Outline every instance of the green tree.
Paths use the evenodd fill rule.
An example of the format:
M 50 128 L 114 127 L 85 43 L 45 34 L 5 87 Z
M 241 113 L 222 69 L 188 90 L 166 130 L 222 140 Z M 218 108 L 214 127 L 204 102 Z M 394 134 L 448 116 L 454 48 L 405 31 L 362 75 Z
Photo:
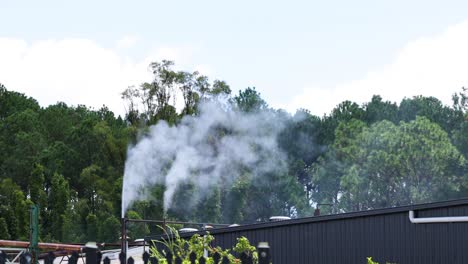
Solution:
M 18 185 L 14 183 L 11 179 L 4 179 L 0 181 L 0 216 L 6 220 L 7 224 L 8 232 L 12 239 L 23 239 L 27 237 L 28 227 L 28 205 L 26 198 L 24 194 Z
M 121 93 L 121 97 L 125 102 L 126 117 L 125 118 L 128 123 L 133 126 L 138 126 L 140 123 L 140 113 L 138 100 L 140 97 L 139 89 L 134 86 L 130 86 Z
M 268 106 L 265 100 L 261 98 L 261 97 L 260 93 L 255 90 L 255 87 L 251 88 L 249 87 L 244 90 L 240 90 L 238 95 L 233 98 L 232 100 L 237 108 L 245 112 L 255 112 L 267 109 L 269 107 Z
M 40 164 L 36 163 L 31 173 L 29 188 L 30 200 L 35 204 L 46 207 L 47 198 L 44 190 L 45 188 L 45 167 Z
M 170 208 L 168 208 L 167 213 L 168 217 L 178 219 L 185 221 L 190 221 L 188 220 L 194 219 L 195 214 L 194 209 L 197 204 L 197 200 L 192 198 L 196 197 L 196 191 L 197 193 L 196 185 L 192 182 L 185 182 L 178 185 L 174 194 Z
M 334 142 L 325 155 L 319 158 L 316 164 L 312 165 L 309 171 L 312 175 L 312 199 L 317 203 L 326 203 L 333 204 L 334 206 L 324 208 L 324 213 L 331 212 L 336 212 L 339 199 L 342 194 L 341 185 L 342 178 L 345 174 L 346 169 L 356 163 L 360 162 L 356 158 L 360 151 L 358 145 L 360 141 L 359 137 L 366 125 L 364 122 L 356 119 L 349 120 L 340 122 L 335 131 Z
M 45 146 L 45 143 L 42 134 L 43 129 L 42 125 L 38 120 L 38 114 L 30 109 L 28 109 L 22 112 L 14 113 L 6 118 L 2 123 L 0 130 L 0 145 L 5 147 L 0 155 L 0 174 L 4 177 L 9 177 L 15 180 L 16 183 L 21 186 L 22 190 L 27 191 L 29 176 L 34 164 L 37 160 L 37 156 Z
M 369 103 L 364 104 L 364 119 L 368 124 L 372 124 L 379 121 L 387 120 L 397 124 L 398 120 L 398 104 L 387 101 L 384 102 L 381 96 L 374 95 Z
M 10 234 L 8 232 L 8 228 L 7 223 L 5 219 L 5 218 L 0 217 L 0 239 L 5 240 L 11 239 L 10 238 Z
M 184 102 L 184 107 L 182 111 L 182 115 L 193 115 L 196 111 L 196 107 L 200 99 L 200 95 L 197 93 L 196 89 L 197 81 L 199 73 L 198 72 L 190 73 L 181 71 L 177 73 L 177 79 L 176 81 L 182 94 Z M 206 89 L 205 85 L 208 85 L 207 78 L 200 77 L 201 80 L 205 80 L 207 81 L 202 83 L 203 85 L 202 89 Z
M 63 228 L 63 215 L 66 213 L 69 202 L 70 196 L 69 186 L 67 181 L 61 174 L 55 173 L 52 177 L 48 203 L 49 217 L 49 223 L 46 223 L 49 229 L 45 229 L 51 234 L 53 238 L 59 241 L 62 239 L 63 233 L 62 234 Z
M 155 186 L 151 186 L 148 191 L 150 195 L 148 201 L 144 201 L 140 203 L 141 207 L 140 209 L 136 204 L 133 209 L 138 212 L 144 219 L 162 219 L 165 217 L 164 212 L 164 193 L 166 189 L 163 184 L 156 184 Z M 150 225 L 149 228 L 152 234 L 157 233 L 161 231 L 158 227 L 154 225 Z
M 79 237 L 79 233 L 80 231 L 76 224 L 75 211 L 74 213 L 70 206 L 69 207 L 66 212 L 62 215 L 61 216 L 61 220 L 62 224 L 61 229 L 62 237 L 60 241 L 63 242 L 69 243 L 77 241 L 77 237 Z
M 455 129 L 463 119 L 463 112 L 443 105 L 441 101 L 438 98 L 430 97 L 417 96 L 410 99 L 408 98 L 403 99 L 399 107 L 399 116 L 401 121 L 409 122 L 410 121 L 415 120 L 417 116 L 425 117 L 432 122 L 436 123 L 445 130 L 449 134 Z
M 457 175 L 457 170 L 452 166 L 464 166 L 465 161 L 463 157 L 451 143 L 446 132 L 436 124 L 431 122 L 426 118 L 419 117 L 408 123 L 403 122 L 398 126 L 386 121 L 379 122 L 370 127 L 363 130 L 355 144 L 351 144 L 354 162 L 350 163 L 345 169 L 341 181 L 342 195 L 340 199 L 340 205 L 343 210 L 360 210 L 434 201 L 453 198 L 457 196 L 462 175 Z M 344 147 L 337 145 L 338 150 Z
M 127 236 L 134 240 L 137 239 L 143 238 L 149 233 L 149 229 L 145 223 L 128 223 L 128 231 Z M 130 219 L 141 219 L 141 216 L 136 212 L 131 210 L 127 212 L 127 217 Z
M 342 191 L 342 195 L 340 199 L 340 207 L 346 210 L 358 211 L 373 208 L 385 207 L 399 200 L 396 192 L 399 174 L 397 172 L 400 167 L 399 160 L 394 156 L 398 143 L 397 141 L 399 132 L 398 127 L 388 121 L 382 121 L 377 123 L 370 128 L 361 127 L 361 133 L 356 135 L 352 141 L 344 140 L 339 140 L 346 142 L 335 145 L 339 153 L 344 156 L 347 161 L 347 165 L 344 169 L 340 184 Z
M 465 116 L 464 120 L 459 124 L 459 128 L 453 131 L 452 139 L 454 144 L 460 152 L 464 155 L 465 159 L 468 159 L 468 113 L 466 113 Z
M 455 174 L 457 170 L 454 166 L 458 167 L 464 165 L 466 161 L 458 151 L 451 143 L 447 133 L 436 124 L 432 123 L 426 118 L 417 118 L 412 122 L 400 125 L 403 134 L 401 138 L 405 147 L 401 153 L 402 157 L 401 162 L 407 162 L 403 173 L 409 177 L 409 182 L 408 186 L 412 186 L 411 191 L 411 202 L 420 202 L 430 200 L 439 200 L 453 198 L 459 187 L 457 184 L 460 176 Z
M 335 131 L 341 122 L 348 122 L 354 119 L 359 120 L 363 120 L 365 113 L 363 109 L 357 104 L 353 102 L 349 101 L 344 101 L 337 106 L 333 109 L 330 115 L 325 115 L 322 119 L 321 127 L 319 135 L 319 142 L 325 145 L 329 145 L 333 144 L 335 137 Z
M 120 222 L 115 216 L 111 215 L 110 215 L 101 224 L 99 229 L 100 235 L 99 234 L 100 241 L 114 243 L 112 242 L 116 242 L 119 240 L 121 223 Z
M 458 93 L 455 93 L 452 97 L 453 104 L 453 108 L 458 111 L 465 112 L 465 114 L 467 113 L 468 109 L 468 88 L 464 87 L 462 87 L 462 91 Z
M 12 91 L 8 91 L 5 86 L 0 83 L 0 120 L 4 120 L 7 117 L 13 114 L 25 111 L 26 110 L 31 110 L 36 113 L 40 108 L 38 102 L 34 99 L 23 94 L 16 92 Z
M 57 141 L 65 142 L 70 134 L 73 127 L 75 121 L 73 117 L 73 108 L 68 107 L 64 102 L 60 102 L 54 105 L 51 105 L 44 109 L 40 113 L 40 122 L 44 125 L 46 138 L 49 143 Z
M 226 192 L 226 194 L 222 202 L 222 211 L 223 221 L 227 223 L 227 222 L 240 223 L 244 222 L 245 216 L 245 211 L 248 199 L 249 188 L 251 183 L 249 175 L 243 174 L 235 181 L 233 183 Z
M 197 207 L 195 208 L 196 212 L 195 214 L 197 221 L 202 222 L 219 223 L 221 219 L 221 195 L 220 191 L 219 186 L 211 186 L 206 190 L 200 192 L 204 195 L 198 203 Z
M 90 241 L 96 241 L 98 234 L 98 220 L 96 215 L 91 213 L 86 217 L 86 223 L 87 239 Z
M 215 80 L 213 83 L 212 88 L 209 92 L 209 94 L 215 97 L 215 98 L 229 96 L 231 93 L 231 89 L 229 85 L 224 81 L 220 80 Z M 198 90 L 201 91 L 201 89 Z
M 70 185 L 75 187 L 75 188 L 79 186 L 79 171 L 81 167 L 79 159 L 79 153 L 73 149 L 70 145 L 64 142 L 60 141 L 57 141 L 50 143 L 39 153 L 38 158 L 39 162 L 42 166 L 43 171 L 46 185 L 50 185 L 51 178 L 54 173 L 58 173 L 63 175 L 69 181 Z
M 299 182 L 304 188 L 304 193 L 307 200 L 311 200 L 312 190 L 311 174 L 309 172 L 310 168 L 325 151 L 326 149 L 320 140 L 321 121 L 319 117 L 312 115 L 306 110 L 298 110 L 292 118 L 286 118 L 286 124 L 284 129 L 278 137 L 278 145 L 284 150 L 288 157 L 289 174 L 296 177 Z
M 87 199 L 90 211 L 92 214 L 96 214 L 99 208 L 99 204 L 100 195 L 99 190 L 101 186 L 106 185 L 106 182 L 99 176 L 101 168 L 93 164 L 83 170 L 80 176 L 80 182 L 82 186 L 81 189 L 83 190 L 82 197 Z

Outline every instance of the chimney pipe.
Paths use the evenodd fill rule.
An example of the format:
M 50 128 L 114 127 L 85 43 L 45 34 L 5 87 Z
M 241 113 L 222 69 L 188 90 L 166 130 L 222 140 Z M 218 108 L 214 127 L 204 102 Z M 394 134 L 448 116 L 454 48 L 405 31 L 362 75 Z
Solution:
M 127 252 L 127 218 L 123 217 L 125 218 L 121 218 L 121 254 L 126 257 L 125 258 L 126 260 Z

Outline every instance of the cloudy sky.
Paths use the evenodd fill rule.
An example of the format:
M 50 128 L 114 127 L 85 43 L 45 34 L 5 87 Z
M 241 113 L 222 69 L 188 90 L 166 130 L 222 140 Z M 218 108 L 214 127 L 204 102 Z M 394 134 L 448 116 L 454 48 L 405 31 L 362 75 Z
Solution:
M 84 104 L 97 108 L 105 104 L 118 113 L 124 113 L 123 103 L 119 94 L 128 86 L 152 80 L 147 67 L 150 62 L 165 59 L 175 60 L 177 68 L 190 71 L 198 70 L 213 79 L 222 79 L 228 82 L 234 90 L 255 86 L 272 106 L 284 108 L 291 112 L 298 108 L 306 108 L 318 115 L 328 112 L 337 104 L 346 99 L 362 103 L 370 100 L 373 94 L 380 94 L 384 99 L 395 101 L 416 95 L 436 96 L 448 105 L 452 94 L 468 84 L 468 1 L 371 0 L 353 1 L 218 1 L 159 1 L 153 0 L 113 1 L 68 1 L 58 0 L 26 1 L 0 0 L 0 81 L 10 90 L 22 92 L 37 99 L 44 106 L 60 101 L 75 105 Z

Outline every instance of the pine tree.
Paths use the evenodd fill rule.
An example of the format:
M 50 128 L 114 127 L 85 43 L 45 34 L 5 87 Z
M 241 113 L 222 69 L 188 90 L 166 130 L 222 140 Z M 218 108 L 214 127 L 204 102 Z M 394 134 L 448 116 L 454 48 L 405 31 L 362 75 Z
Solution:
M 2 239 L 6 240 L 10 239 L 10 235 L 8 231 L 7 223 L 5 219 L 0 217 L 0 239 Z

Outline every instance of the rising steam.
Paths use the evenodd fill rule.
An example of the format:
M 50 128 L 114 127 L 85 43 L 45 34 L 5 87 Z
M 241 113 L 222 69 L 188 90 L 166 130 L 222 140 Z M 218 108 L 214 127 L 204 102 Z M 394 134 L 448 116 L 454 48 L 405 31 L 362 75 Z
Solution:
M 246 170 L 250 171 L 255 178 L 266 173 L 285 169 L 286 165 L 285 158 L 277 144 L 277 135 L 284 128 L 284 123 L 280 115 L 271 111 L 264 111 L 252 113 L 244 113 L 240 111 L 225 108 L 213 103 L 205 103 L 200 106 L 200 114 L 196 116 L 185 116 L 177 126 L 169 126 L 166 122 L 162 121 L 151 127 L 149 133 L 134 146 L 129 148 L 125 167 L 122 200 L 122 217 L 133 202 L 138 200 L 147 199 L 148 195 L 144 191 L 146 187 L 156 184 L 164 184 L 166 188 L 164 195 L 164 208 L 166 212 L 172 205 L 172 199 L 178 185 L 189 181 L 195 184 L 198 191 L 197 196 L 203 196 L 208 187 L 219 183 L 228 184 L 233 182 Z

